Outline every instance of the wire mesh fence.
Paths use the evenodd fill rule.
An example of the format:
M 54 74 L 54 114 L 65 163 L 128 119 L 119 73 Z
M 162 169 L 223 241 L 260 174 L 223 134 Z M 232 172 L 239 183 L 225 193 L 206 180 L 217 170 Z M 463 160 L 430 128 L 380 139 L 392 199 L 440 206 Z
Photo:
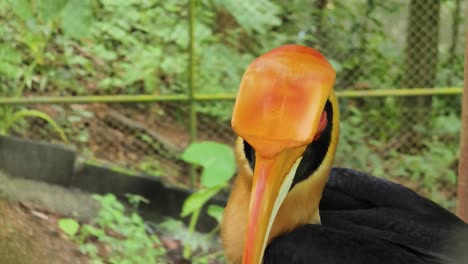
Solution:
M 190 21 L 188 0 L 166 1 L 135 0 L 131 1 L 95 0 L 73 7 L 71 3 L 51 9 L 41 8 L 47 1 L 39 1 L 34 5 L 17 8 L 7 2 L 0 4 L 0 20 L 4 26 L 0 30 L 0 97 L 75 96 L 100 95 L 158 95 L 187 94 L 192 71 L 194 92 L 199 95 L 234 94 L 246 67 L 254 58 L 273 48 L 286 43 L 299 43 L 318 49 L 328 58 L 337 72 L 336 91 L 365 91 L 393 88 L 462 87 L 464 13 L 468 4 L 458 0 L 397 0 L 387 1 L 355 0 L 237 1 L 194 1 L 194 39 L 188 34 Z M 342 130 L 336 165 L 350 167 L 399 180 L 453 207 L 461 104 L 459 95 L 415 96 L 397 96 L 341 98 Z M 179 102 L 55 104 L 32 104 L 21 106 L 0 105 L 0 124 L 20 108 L 36 109 L 50 116 L 63 128 L 71 143 L 78 148 L 84 159 L 107 163 L 157 176 L 164 176 L 174 184 L 189 184 L 189 166 L 179 160 L 180 154 L 190 143 L 190 101 Z M 229 124 L 233 101 L 195 101 L 197 140 L 212 140 L 232 145 L 235 138 Z M 46 121 L 36 118 L 28 118 L 12 126 L 7 133 L 27 138 L 59 142 L 60 137 Z M 189 60 L 191 41 L 194 45 L 193 66 Z

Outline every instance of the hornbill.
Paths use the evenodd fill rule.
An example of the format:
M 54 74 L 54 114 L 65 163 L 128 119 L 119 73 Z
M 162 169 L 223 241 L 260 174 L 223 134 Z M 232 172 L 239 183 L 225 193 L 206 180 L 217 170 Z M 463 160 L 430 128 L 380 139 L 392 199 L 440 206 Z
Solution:
M 221 232 L 225 254 L 229 262 L 247 264 L 270 263 L 292 264 L 297 263 L 341 264 L 366 263 L 468 263 L 468 233 L 466 223 L 435 203 L 400 185 L 350 169 L 332 168 L 339 135 L 339 110 L 337 98 L 332 88 L 335 78 L 335 72 L 324 56 L 314 49 L 299 45 L 285 45 L 265 53 L 250 64 L 243 76 L 234 107 L 231 124 L 238 137 L 235 148 L 238 165 L 238 172 L 223 217 Z

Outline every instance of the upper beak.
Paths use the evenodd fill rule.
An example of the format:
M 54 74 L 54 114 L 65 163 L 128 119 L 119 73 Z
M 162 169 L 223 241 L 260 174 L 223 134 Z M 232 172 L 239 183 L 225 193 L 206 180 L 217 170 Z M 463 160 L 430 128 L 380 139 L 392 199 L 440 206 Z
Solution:
M 264 250 L 270 238 L 269 233 L 277 213 L 289 190 L 297 167 L 301 157 L 306 147 L 314 138 L 320 129 L 320 122 L 326 101 L 332 90 L 333 83 L 335 79 L 335 73 L 332 67 L 322 55 L 313 49 L 297 45 L 287 45 L 269 52 L 255 60 L 247 69 L 241 82 L 233 113 L 232 124 L 234 131 L 251 145 L 255 151 L 255 164 L 249 210 L 248 224 L 243 254 L 243 264 L 256 264 L 261 263 Z
M 267 158 L 257 155 L 255 164 L 252 188 L 246 237 L 243 254 L 243 264 L 254 264 L 261 263 L 264 250 L 270 239 L 269 235 L 275 216 L 279 209 L 291 185 L 295 170 L 293 166 L 298 164 L 298 159 L 304 151 L 306 147 L 297 147 L 299 148 L 288 149 L 282 152 L 273 158 Z

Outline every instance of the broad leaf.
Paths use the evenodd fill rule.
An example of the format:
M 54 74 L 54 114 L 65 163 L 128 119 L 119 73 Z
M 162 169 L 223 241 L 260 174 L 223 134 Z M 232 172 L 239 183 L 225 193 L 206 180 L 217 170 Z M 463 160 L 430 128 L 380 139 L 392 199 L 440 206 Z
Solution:
M 65 233 L 71 237 L 75 236 L 78 231 L 79 227 L 79 223 L 75 220 L 70 218 L 63 218 L 58 221 L 58 224 L 61 230 Z
M 43 19 L 45 20 L 49 20 L 54 18 L 55 17 L 62 11 L 69 1 L 70 0 L 40 0 L 39 3 L 39 7 L 40 13 Z
M 214 205 L 210 205 L 207 209 L 207 214 L 215 219 L 219 223 L 221 223 L 222 218 L 224 210 L 224 208 L 220 206 Z
M 62 27 L 64 31 L 65 35 L 74 38 L 81 38 L 87 35 L 92 24 L 93 23 L 92 8 L 91 4 L 89 0 L 81 1 L 83 0 L 70 0 L 69 2 L 63 11 L 62 15 Z
M 0 60 L 0 74 L 4 74 L 7 77 L 11 79 L 14 79 L 18 77 L 21 72 L 17 65 L 14 65 L 10 63 L 6 62 L 4 62 Z
M 29 20 L 33 19 L 33 15 L 32 8 L 31 0 L 8 0 L 9 4 L 13 6 L 12 11 L 25 22 Z
M 198 191 L 189 196 L 184 202 L 181 214 L 181 217 L 185 217 L 190 214 L 199 209 L 211 198 L 219 192 L 219 191 L 225 186 L 222 185 L 218 186 L 214 186 L 210 188 L 201 190 Z
M 22 57 L 21 59 L 21 54 L 9 44 L 0 44 L 0 61 L 5 62 L 9 62 L 13 64 L 18 65 L 21 63 Z
M 217 161 L 210 166 L 205 166 L 202 172 L 200 182 L 203 186 L 210 187 L 219 185 L 224 184 L 231 179 L 235 172 L 235 167 L 233 167 L 225 161 Z
M 218 8 L 222 8 L 230 12 L 235 19 L 247 32 L 252 33 L 256 32 L 260 33 L 264 33 L 271 29 L 272 26 L 277 26 L 281 24 L 281 21 L 279 17 L 281 10 L 279 5 L 270 0 L 263 0 L 251 1 L 247 4 L 242 0 L 215 0 L 214 3 Z
M 201 178 L 201 183 L 203 186 L 210 187 L 216 186 L 224 183 L 230 179 L 235 173 L 235 158 L 233 150 L 227 145 L 214 142 L 200 142 L 191 144 L 185 151 L 182 156 L 182 160 L 198 165 L 203 166 L 204 169 Z

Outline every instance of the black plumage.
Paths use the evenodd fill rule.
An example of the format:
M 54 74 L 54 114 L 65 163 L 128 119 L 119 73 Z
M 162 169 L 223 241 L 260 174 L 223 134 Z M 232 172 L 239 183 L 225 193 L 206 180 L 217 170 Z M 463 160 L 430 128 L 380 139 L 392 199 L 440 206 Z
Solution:
M 451 213 L 437 204 L 407 188 L 392 182 L 349 169 L 339 168 L 333 168 L 328 182 L 324 190 L 320 206 L 320 212 L 322 225 L 306 225 L 296 228 L 290 232 L 274 239 L 265 250 L 264 264 L 275 263 L 287 263 L 292 264 L 307 263 L 332 264 L 376 263 L 381 264 L 414 263 L 461 264 L 468 263 L 468 225 Z

